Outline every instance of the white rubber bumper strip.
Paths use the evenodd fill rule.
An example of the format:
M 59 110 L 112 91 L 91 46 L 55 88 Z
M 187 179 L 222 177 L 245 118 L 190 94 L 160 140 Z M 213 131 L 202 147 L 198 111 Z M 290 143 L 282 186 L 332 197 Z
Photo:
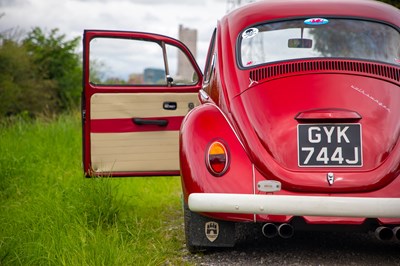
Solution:
M 190 210 L 194 212 L 209 212 L 249 214 L 261 214 L 303 216 L 317 216 L 340 217 L 386 218 L 400 218 L 400 198 L 379 198 L 359 197 L 307 196 L 264 195 L 240 194 L 210 193 L 194 193 L 189 195 L 188 204 Z

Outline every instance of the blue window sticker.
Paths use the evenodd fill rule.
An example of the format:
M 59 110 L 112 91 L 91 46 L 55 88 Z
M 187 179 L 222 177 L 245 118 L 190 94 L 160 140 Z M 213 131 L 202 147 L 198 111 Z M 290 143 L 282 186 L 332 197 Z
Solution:
M 304 21 L 304 23 L 308 25 L 324 25 L 330 22 L 328 21 L 330 20 L 323 18 L 311 18 Z

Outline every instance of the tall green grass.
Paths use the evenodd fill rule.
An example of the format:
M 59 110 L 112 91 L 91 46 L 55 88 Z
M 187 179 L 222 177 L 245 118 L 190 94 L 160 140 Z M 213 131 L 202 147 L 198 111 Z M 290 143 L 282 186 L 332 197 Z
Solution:
M 81 167 L 81 131 L 79 115 L 64 115 L 49 121 L 42 119 L 32 121 L 21 119 L 0 125 L 0 265 L 144 265 L 187 264 L 181 259 L 185 254 L 180 197 L 180 182 L 178 177 L 130 178 L 98 178 L 84 179 Z

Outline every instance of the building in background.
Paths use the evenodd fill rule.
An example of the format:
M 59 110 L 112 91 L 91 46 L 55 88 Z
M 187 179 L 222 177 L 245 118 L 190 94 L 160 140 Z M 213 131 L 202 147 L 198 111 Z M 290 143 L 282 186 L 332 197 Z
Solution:
M 183 25 L 179 25 L 179 32 L 178 36 L 179 40 L 185 44 L 189 49 L 195 58 L 197 57 L 197 30 L 184 27 Z M 193 73 L 193 68 L 191 65 L 189 61 L 183 53 L 178 53 L 178 65 L 177 76 L 182 77 L 190 77 Z
M 165 84 L 166 82 L 165 72 L 164 68 L 151 67 L 144 69 L 143 73 L 133 73 L 129 75 L 128 84 Z M 183 79 L 186 83 L 193 77 L 194 71 L 192 65 L 184 53 L 179 50 L 181 49 L 176 49 L 177 53 L 177 68 L 173 67 L 169 69 L 173 71 L 170 74 L 175 82 L 181 82 Z M 186 45 L 189 49 L 196 59 L 197 53 L 197 30 L 184 27 L 183 25 L 179 25 L 179 30 L 178 39 Z
M 164 84 L 165 82 L 165 73 L 164 69 L 152 68 L 146 68 L 145 70 L 144 68 L 143 78 L 144 84 Z

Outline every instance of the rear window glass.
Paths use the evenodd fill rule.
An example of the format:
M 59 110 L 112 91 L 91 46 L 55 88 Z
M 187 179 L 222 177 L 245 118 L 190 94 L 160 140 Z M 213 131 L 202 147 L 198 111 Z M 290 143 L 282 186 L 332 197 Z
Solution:
M 240 63 L 242 67 L 248 67 L 277 61 L 308 58 L 326 57 L 333 58 L 359 59 L 377 61 L 393 64 L 400 64 L 400 34 L 396 29 L 388 25 L 376 22 L 351 19 L 310 18 L 296 20 L 268 23 L 248 28 L 243 31 L 239 37 L 239 47 Z

